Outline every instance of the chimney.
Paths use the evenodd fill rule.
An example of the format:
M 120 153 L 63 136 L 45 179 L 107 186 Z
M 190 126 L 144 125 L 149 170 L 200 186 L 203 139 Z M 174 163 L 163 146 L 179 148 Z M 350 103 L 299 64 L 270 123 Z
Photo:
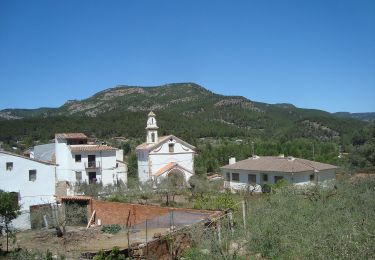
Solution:
M 236 163 L 236 158 L 232 156 L 229 158 L 229 165 Z

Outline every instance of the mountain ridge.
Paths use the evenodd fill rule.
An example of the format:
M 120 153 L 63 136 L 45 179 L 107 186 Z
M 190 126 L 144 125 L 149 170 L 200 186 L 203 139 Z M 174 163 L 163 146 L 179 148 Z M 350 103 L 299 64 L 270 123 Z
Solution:
M 298 108 L 291 104 L 270 104 L 253 101 L 242 96 L 227 96 L 214 93 L 197 84 L 190 82 L 186 83 L 174 83 L 151 87 L 131 86 L 121 85 L 103 90 L 85 99 L 68 101 L 58 108 L 18 109 L 1 110 L 0 114 L 3 118 L 0 122 L 0 139 L 13 138 L 13 134 L 18 138 L 30 135 L 39 138 L 46 138 L 52 136 L 54 131 L 81 131 L 100 137 L 120 135 L 125 136 L 135 136 L 139 137 L 144 135 L 144 121 L 148 111 L 152 110 L 156 113 L 163 132 L 184 136 L 202 137 L 211 136 L 251 136 L 281 138 L 294 138 L 299 137 L 314 138 L 320 140 L 337 140 L 356 131 L 368 123 L 352 118 L 341 118 L 323 110 Z M 46 125 L 49 129 L 43 129 Z
M 332 113 L 316 108 L 301 108 L 289 103 L 277 103 L 273 104 L 261 102 L 253 101 L 243 96 L 228 96 L 214 93 L 211 91 L 195 83 L 190 82 L 182 83 L 171 83 L 158 86 L 142 86 L 120 85 L 102 90 L 86 98 L 79 100 L 78 99 L 68 100 L 62 105 L 58 107 L 43 107 L 27 109 L 21 108 L 7 108 L 0 111 L 0 118 L 7 119 L 20 119 L 30 117 L 63 115 L 66 109 L 69 114 L 73 114 L 89 110 L 96 108 L 103 104 L 95 104 L 79 106 L 80 102 L 84 104 L 96 99 L 104 96 L 101 101 L 108 101 L 113 98 L 135 93 L 142 94 L 146 94 L 156 89 L 178 88 L 182 86 L 191 86 L 201 90 L 201 93 L 210 94 L 220 97 L 233 98 L 232 102 L 236 99 L 241 100 L 245 100 L 256 103 L 288 109 L 292 108 L 295 109 L 314 110 L 328 113 L 341 118 L 352 118 L 364 121 L 371 121 L 375 120 L 375 112 L 352 113 L 348 112 L 338 112 Z M 87 116 L 96 116 L 97 113 L 88 111 Z M 151 109 L 158 109 L 158 107 L 152 107 L 144 108 L 144 107 L 140 110 Z M 95 112 L 109 112 L 104 108 L 100 111 Z M 132 112 L 138 108 L 131 107 Z M 106 106 L 110 109 L 114 107 L 107 105 Z M 178 102 L 178 100 L 171 100 L 174 102 Z M 181 98 L 179 101 L 184 101 Z

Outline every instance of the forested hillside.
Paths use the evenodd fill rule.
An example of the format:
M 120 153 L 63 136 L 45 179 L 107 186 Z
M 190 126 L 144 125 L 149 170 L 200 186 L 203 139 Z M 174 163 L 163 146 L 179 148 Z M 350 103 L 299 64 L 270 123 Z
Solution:
M 373 135 L 373 130 L 371 123 L 351 118 L 342 118 L 321 110 L 301 109 L 289 104 L 270 104 L 255 102 L 239 96 L 225 96 L 216 94 L 194 83 L 178 83 L 154 87 L 120 86 L 102 91 L 84 100 L 70 100 L 58 108 L 22 109 L 9 109 L 0 111 L 0 140 L 5 148 L 21 144 L 24 148 L 33 145 L 35 141 L 46 142 L 54 137 L 55 132 L 83 132 L 90 136 L 105 139 L 117 136 L 121 136 L 134 140 L 143 140 L 145 133 L 144 129 L 148 111 L 152 110 L 156 113 L 159 127 L 160 135 L 169 134 L 174 134 L 192 143 L 197 145 L 199 138 L 256 140 L 258 147 L 262 147 L 265 142 L 274 143 L 272 151 L 265 150 L 264 153 L 276 153 L 285 151 L 285 144 L 292 142 L 290 151 L 296 150 L 294 146 L 295 140 L 304 143 L 308 143 L 303 150 L 307 150 L 312 157 L 312 143 L 318 147 L 329 143 L 332 148 L 330 161 L 341 152 L 361 151 L 360 147 L 367 144 L 365 155 L 371 159 L 373 147 L 369 143 Z M 307 152 L 296 152 L 298 156 Z M 364 165 L 373 164 L 360 162 Z
M 1 111 L 2 116 L 9 119 L 1 122 L 1 133 L 0 140 L 5 141 L 22 139 L 30 136 L 33 140 L 52 138 L 55 132 L 70 131 L 82 131 L 100 138 L 114 136 L 139 137 L 144 135 L 143 130 L 147 113 L 152 109 L 156 112 L 161 131 L 167 133 L 173 133 L 184 136 L 201 137 L 230 136 L 234 137 L 249 136 L 280 138 L 287 138 L 306 137 L 318 140 L 337 140 L 344 139 L 365 126 L 366 123 L 351 119 L 340 119 L 326 112 L 317 110 L 300 109 L 288 104 L 279 104 L 273 105 L 251 101 L 243 97 L 218 95 L 211 92 L 198 85 L 191 83 L 183 83 L 179 84 L 170 84 L 158 87 L 137 87 L 121 86 L 102 91 L 85 100 L 77 101 L 69 101 L 59 108 L 43 108 L 31 110 L 19 109 L 10 109 Z
M 342 112 L 338 112 L 333 114 L 335 115 L 335 116 L 343 118 L 354 118 L 365 121 L 372 122 L 370 121 L 375 121 L 375 112 L 361 113 L 356 113 Z

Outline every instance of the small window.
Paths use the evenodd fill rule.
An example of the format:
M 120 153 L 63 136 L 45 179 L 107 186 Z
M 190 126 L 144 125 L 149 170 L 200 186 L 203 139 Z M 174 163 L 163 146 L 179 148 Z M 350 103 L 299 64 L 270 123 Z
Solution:
M 226 181 L 230 181 L 230 172 L 227 172 L 226 175 Z
M 35 170 L 29 170 L 29 181 L 36 181 L 37 175 L 37 171 Z
M 76 181 L 78 182 L 82 181 L 82 172 L 80 171 L 76 171 Z
M 169 145 L 169 152 L 172 153 L 174 152 L 174 145 L 175 144 L 171 143 Z
M 255 184 L 256 182 L 256 175 L 254 174 L 248 174 L 248 183 L 251 184 Z
M 81 156 L 82 155 L 79 154 L 75 155 L 75 162 L 81 162 Z
M 268 174 L 263 174 L 263 182 L 268 182 Z
M 239 182 L 239 173 L 232 173 L 232 181 L 234 181 Z
M 312 174 L 310 176 L 309 175 L 310 181 L 314 181 L 314 174 Z
M 6 162 L 6 170 L 8 171 L 12 171 L 13 167 L 13 162 Z

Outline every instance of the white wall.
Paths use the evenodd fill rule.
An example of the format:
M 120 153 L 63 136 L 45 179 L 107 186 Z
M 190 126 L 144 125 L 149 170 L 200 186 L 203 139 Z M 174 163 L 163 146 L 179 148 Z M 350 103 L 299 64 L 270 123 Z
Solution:
M 117 164 L 117 160 L 123 160 L 123 150 L 99 151 L 94 151 L 90 152 L 86 151 L 78 152 L 72 152 L 64 139 L 56 139 L 56 163 L 59 164 L 57 171 L 58 181 L 67 181 L 74 185 L 77 181 L 76 176 L 76 172 L 81 172 L 82 177 L 81 182 L 89 182 L 89 172 L 95 172 L 97 181 L 102 183 L 104 185 L 111 185 L 116 183 L 117 179 L 121 179 L 126 185 L 127 179 L 127 167 L 121 164 Z M 95 159 L 99 167 L 95 169 L 87 169 L 85 168 L 88 163 L 88 155 L 95 155 Z M 81 155 L 81 162 L 75 162 L 75 155 Z M 119 165 L 121 165 L 120 169 L 115 168 Z
M 298 185 L 308 185 L 313 184 L 316 182 L 320 183 L 335 180 L 335 170 L 329 170 L 321 171 L 315 174 L 314 181 L 310 181 L 310 175 L 315 173 L 313 171 L 302 172 L 291 174 L 293 173 L 277 172 L 260 172 L 241 170 L 221 169 L 222 175 L 224 180 L 227 181 L 226 173 L 229 172 L 231 177 L 227 185 L 231 188 L 235 190 L 248 189 L 248 174 L 256 174 L 256 183 L 261 186 L 266 183 L 270 183 L 271 184 L 275 183 L 275 176 L 282 176 L 287 182 L 292 183 Z M 232 173 L 239 173 L 240 178 L 239 182 L 232 181 Z M 268 177 L 268 181 L 264 182 L 262 175 L 267 173 Z
M 150 151 L 146 150 L 137 150 L 138 176 L 139 182 L 145 182 L 151 180 L 154 176 L 154 174 L 169 163 L 173 162 L 176 163 L 186 170 L 181 169 L 184 173 L 186 181 L 191 177 L 194 172 L 194 156 L 195 152 L 191 149 L 185 146 L 174 138 L 171 137 L 172 140 L 168 140 L 163 143 L 159 146 Z M 169 143 L 174 144 L 174 151 L 169 153 Z
M 174 162 L 178 164 L 182 167 L 191 172 L 194 172 L 194 151 L 186 147 L 181 144 L 174 141 L 174 152 L 169 153 L 169 142 L 164 143 L 162 146 L 155 149 L 150 153 L 149 157 L 151 169 L 152 174 L 156 173 L 160 169 L 170 162 Z M 185 173 L 186 181 L 192 176 L 184 170 Z
M 56 164 L 58 165 L 57 170 L 57 175 L 58 181 L 71 181 L 72 176 L 71 171 L 71 154 L 66 142 L 66 140 L 62 139 L 55 139 L 55 150 Z
M 148 152 L 143 150 L 139 150 L 138 152 L 137 150 L 137 156 L 138 174 L 138 180 L 141 182 L 146 182 L 151 178 L 149 168 L 149 160 Z
M 2 153 L 0 151 L 0 189 L 9 192 L 20 192 L 20 205 L 23 213 L 21 217 L 14 222 L 15 227 L 21 229 L 26 228 L 30 228 L 30 222 L 25 223 L 22 219 L 26 219 L 31 205 L 35 205 L 55 202 L 54 193 L 55 195 L 55 166 L 41 163 L 29 159 Z M 29 181 L 29 170 L 36 170 L 36 181 Z M 6 162 L 13 162 L 13 169 L 10 171 L 6 171 Z
M 121 149 L 117 149 L 116 152 L 116 160 L 123 161 L 124 159 L 124 151 Z
M 260 174 L 258 173 L 251 172 L 240 170 L 235 170 L 231 171 L 223 171 L 222 174 L 224 181 L 227 181 L 227 178 L 226 173 L 229 172 L 230 174 L 230 181 L 226 183 L 229 183 L 229 188 L 236 190 L 250 190 L 256 192 L 261 192 L 261 186 L 258 184 L 262 181 L 260 181 Z M 256 175 L 256 184 L 258 185 L 252 185 L 248 183 L 248 174 L 252 174 Z M 238 173 L 239 175 L 239 181 L 232 181 L 232 173 Z
M 120 182 L 120 180 L 125 184 L 127 184 L 127 176 L 128 168 L 126 163 L 118 162 L 117 161 L 118 165 L 118 166 L 116 170 L 117 177 Z
M 117 163 L 116 156 L 116 150 L 111 151 L 79 152 L 74 152 L 74 153 L 69 150 L 70 156 L 70 173 L 67 180 L 73 183 L 77 182 L 76 177 L 76 172 L 79 171 L 82 173 L 82 182 L 89 182 L 89 172 L 96 172 L 96 178 L 98 182 L 102 182 L 104 186 L 107 185 L 114 184 L 117 179 L 117 171 L 116 167 Z M 87 169 L 85 168 L 88 163 L 88 155 L 95 155 L 95 158 L 98 168 L 94 169 Z M 81 155 L 81 162 L 75 162 L 75 155 Z

